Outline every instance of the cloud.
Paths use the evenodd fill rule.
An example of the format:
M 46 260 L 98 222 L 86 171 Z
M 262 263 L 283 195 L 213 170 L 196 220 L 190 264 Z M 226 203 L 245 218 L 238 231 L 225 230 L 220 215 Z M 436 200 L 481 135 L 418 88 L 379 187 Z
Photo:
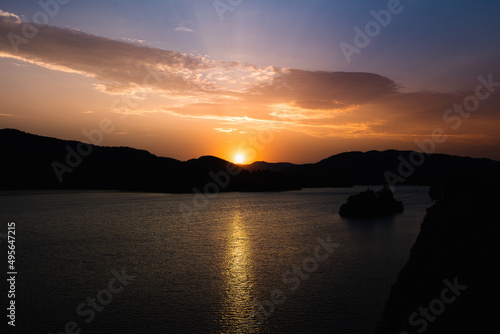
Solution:
M 175 31 L 188 32 L 192 32 L 196 31 L 192 29 L 181 25 L 182 26 L 177 27 L 174 29 Z
M 123 41 L 135 43 L 143 43 L 146 41 L 144 40 L 139 39 L 127 38 L 122 38 Z
M 141 45 L 142 40 L 125 39 L 119 41 L 93 35 L 72 29 L 49 26 L 36 26 L 30 23 L 22 22 L 16 15 L 3 12 L 0 18 L 0 57 L 9 57 L 55 70 L 84 75 L 96 79 L 99 83 L 94 86 L 103 93 L 112 94 L 128 94 L 132 91 L 145 93 L 152 92 L 160 94 L 175 95 L 207 93 L 228 94 L 245 91 L 254 84 L 269 82 L 277 71 L 273 67 L 263 68 L 241 63 L 211 61 L 208 56 L 169 51 Z M 23 27 L 33 29 L 33 33 L 27 37 L 23 35 Z M 181 25 L 183 31 L 189 30 Z
M 21 18 L 17 15 L 9 12 L 7 12 L 0 10 L 0 18 L 6 20 L 10 21 L 12 23 L 20 23 L 22 22 Z
M 237 131 L 237 129 L 231 128 L 214 128 L 213 130 L 217 132 L 226 133 L 230 133 L 234 131 Z
M 69 72 L 82 74 L 102 81 L 102 85 L 117 86 L 148 86 L 174 93 L 184 91 L 202 91 L 208 89 L 213 89 L 208 83 L 203 81 L 203 72 L 215 67 L 211 61 L 202 56 L 189 56 L 182 53 L 162 50 L 96 36 L 73 30 L 49 26 L 35 27 L 36 34 L 30 38 L 24 37 L 22 28 L 25 23 L 21 22 L 18 17 L 8 13 L 3 12 L 0 16 L 0 56 L 13 58 L 37 64 L 49 68 Z
M 342 109 L 348 105 L 366 103 L 373 99 L 397 93 L 399 86 L 393 81 L 380 75 L 371 73 L 341 72 L 307 71 L 296 69 L 286 69 L 283 74 L 274 77 L 272 82 L 260 85 L 253 89 L 253 93 L 260 95 L 263 99 L 272 101 L 277 99 L 283 102 L 292 102 L 298 106 L 308 109 L 324 109 L 328 110 L 337 109 Z
M 119 41 L 92 35 L 75 30 L 48 26 L 36 27 L 37 33 L 31 38 L 23 38 L 23 23 L 18 15 L 0 11 L 0 56 L 24 61 L 55 70 L 79 74 L 96 79 L 93 87 L 102 93 L 112 95 L 125 95 L 136 102 L 148 100 L 148 94 L 161 102 L 124 109 L 116 108 L 112 111 L 124 114 L 166 113 L 173 117 L 207 120 L 222 125 L 212 128 L 219 133 L 245 123 L 245 129 L 252 130 L 278 121 L 286 129 L 318 137 L 401 136 L 420 136 L 428 134 L 436 127 L 450 127 L 443 119 L 443 113 L 455 103 L 460 103 L 478 84 L 472 83 L 470 92 L 442 93 L 425 91 L 404 93 L 400 84 L 389 78 L 376 73 L 311 71 L 271 66 L 262 67 L 240 62 L 215 61 L 204 55 L 196 55 L 164 50 L 141 45 L 139 40 L 126 39 Z M 498 92 L 489 99 L 481 103 L 481 110 L 466 120 L 468 124 L 463 126 L 453 135 L 460 136 L 479 136 L 483 128 L 494 138 L 500 123 L 498 113 L 500 98 Z M 9 38 L 13 33 L 27 41 L 19 43 L 17 53 Z M 189 32 L 193 30 L 181 25 L 175 30 Z
M 244 123 L 254 127 L 279 121 L 289 131 L 299 132 L 316 137 L 335 137 L 350 138 L 384 136 L 400 140 L 422 136 L 429 136 L 435 128 L 442 128 L 454 136 L 466 136 L 476 138 L 484 132 L 495 138 L 499 137 L 494 128 L 500 126 L 498 111 L 500 93 L 494 94 L 486 101 L 482 102 L 480 110 L 463 122 L 463 126 L 456 130 L 443 118 L 443 114 L 455 104 L 460 103 L 475 91 L 451 93 L 444 93 L 424 91 L 420 92 L 404 93 L 400 91 L 400 85 L 386 77 L 370 73 L 318 72 L 293 69 L 285 69 L 274 75 L 270 83 L 254 85 L 244 92 L 235 93 L 232 100 L 216 99 L 202 103 L 194 103 L 163 109 L 176 117 L 208 120 L 238 124 Z

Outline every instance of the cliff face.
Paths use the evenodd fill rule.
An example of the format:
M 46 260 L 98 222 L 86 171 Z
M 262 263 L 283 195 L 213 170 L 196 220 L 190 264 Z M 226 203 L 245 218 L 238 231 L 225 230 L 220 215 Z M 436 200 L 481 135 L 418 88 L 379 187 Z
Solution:
M 400 273 L 397 281 L 393 286 L 382 316 L 382 321 L 376 333 L 492 333 L 487 328 L 492 325 L 497 331 L 498 326 L 496 322 L 500 309 L 500 188 L 499 173 L 487 175 L 474 175 L 467 178 L 455 177 L 431 189 L 433 194 L 440 193 L 442 199 L 429 209 L 421 227 L 421 231 L 411 251 L 409 260 Z

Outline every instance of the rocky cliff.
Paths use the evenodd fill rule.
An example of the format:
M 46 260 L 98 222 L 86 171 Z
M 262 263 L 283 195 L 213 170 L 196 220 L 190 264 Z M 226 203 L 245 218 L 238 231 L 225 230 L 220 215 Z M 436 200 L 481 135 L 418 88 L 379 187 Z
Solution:
M 410 258 L 400 273 L 397 281 L 393 286 L 382 316 L 382 320 L 376 334 L 397 333 L 403 334 L 410 333 L 491 333 L 490 325 L 497 332 L 496 318 L 500 309 L 500 177 L 500 173 L 449 177 L 446 181 L 434 185 L 430 191 L 434 198 L 440 198 L 429 210 L 421 226 L 421 231 L 411 251 Z

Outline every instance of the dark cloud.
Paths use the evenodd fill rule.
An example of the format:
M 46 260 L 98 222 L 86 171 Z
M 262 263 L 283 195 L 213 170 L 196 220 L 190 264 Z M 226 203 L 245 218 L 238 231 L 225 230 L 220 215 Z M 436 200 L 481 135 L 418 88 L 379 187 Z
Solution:
M 399 87 L 395 82 L 381 75 L 370 73 L 344 72 L 306 71 L 298 69 L 287 69 L 285 73 L 274 77 L 270 84 L 263 84 L 253 89 L 252 93 L 260 95 L 263 98 L 272 101 L 289 102 L 305 108 L 312 105 L 313 109 L 335 109 L 344 107 L 348 105 L 365 104 L 372 100 L 387 96 L 396 93 Z

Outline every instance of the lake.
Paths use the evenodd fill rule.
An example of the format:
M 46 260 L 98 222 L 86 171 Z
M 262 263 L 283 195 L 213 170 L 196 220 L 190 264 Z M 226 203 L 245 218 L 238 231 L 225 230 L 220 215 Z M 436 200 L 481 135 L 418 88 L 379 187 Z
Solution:
M 338 216 L 339 207 L 351 195 L 366 189 L 362 186 L 344 189 L 318 189 L 273 193 L 226 193 L 215 195 L 187 222 L 178 208 L 182 205 L 193 206 L 193 195 L 81 191 L 21 191 L 0 193 L 0 218 L 3 227 L 0 233 L 7 233 L 7 222 L 16 222 L 16 330 L 20 333 L 130 333 L 234 333 L 251 331 L 258 333 L 373 333 L 392 285 L 405 262 L 418 233 L 427 207 L 431 206 L 427 187 L 396 187 L 395 197 L 406 205 L 404 213 L 374 221 L 348 220 Z M 5 236 L 0 239 L 3 255 L 7 252 Z

